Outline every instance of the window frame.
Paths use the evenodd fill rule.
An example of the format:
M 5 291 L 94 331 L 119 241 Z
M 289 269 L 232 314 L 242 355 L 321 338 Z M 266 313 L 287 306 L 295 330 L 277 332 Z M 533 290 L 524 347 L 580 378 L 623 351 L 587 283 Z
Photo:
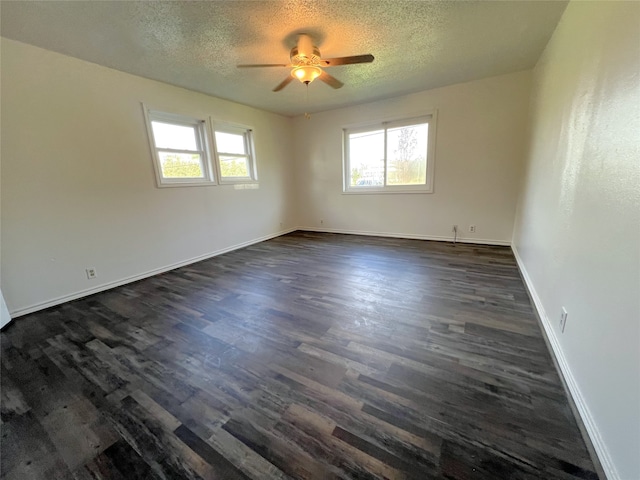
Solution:
M 188 115 L 178 114 L 150 108 L 143 104 L 143 109 L 150 147 L 152 154 L 157 186 L 162 187 L 208 186 L 217 184 L 216 173 L 212 167 L 211 157 L 210 118 L 200 118 Z M 153 121 L 182 126 L 194 127 L 198 150 L 183 150 L 157 147 L 152 125 Z M 159 152 L 192 153 L 200 153 L 203 177 L 194 177 L 174 178 L 164 177 L 162 173 L 162 165 Z
M 253 129 L 249 126 L 214 120 L 215 119 L 211 119 L 211 132 L 218 182 L 220 185 L 249 184 L 258 182 L 257 169 L 257 165 L 255 153 L 255 145 Z M 223 152 L 218 150 L 216 138 L 216 132 L 235 134 L 242 135 L 246 154 L 245 155 Z M 240 177 L 224 177 L 222 174 L 221 156 L 230 156 L 240 158 L 246 158 L 249 175 Z
M 409 193 L 434 193 L 435 149 L 437 122 L 437 110 L 429 112 L 407 117 L 399 117 L 387 118 L 381 121 L 362 123 L 343 126 L 342 130 L 343 166 L 343 194 L 386 194 Z M 387 153 L 387 130 L 400 127 L 422 124 L 428 124 L 428 132 L 426 158 L 426 180 L 424 184 L 410 185 L 387 185 L 388 170 Z M 349 134 L 371 132 L 377 130 L 384 130 L 384 150 L 383 154 L 384 176 L 384 186 L 351 185 L 351 167 L 349 155 Z

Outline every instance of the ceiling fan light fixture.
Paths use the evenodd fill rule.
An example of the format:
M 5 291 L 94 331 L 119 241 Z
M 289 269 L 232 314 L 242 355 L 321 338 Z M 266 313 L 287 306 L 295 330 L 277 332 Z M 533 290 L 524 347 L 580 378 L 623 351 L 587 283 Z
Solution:
M 322 71 L 320 67 L 308 65 L 302 65 L 304 66 L 299 66 L 292 69 L 291 74 L 294 77 L 298 79 L 303 83 L 308 84 L 321 75 Z
M 290 64 L 242 64 L 237 66 L 240 68 L 263 67 L 284 67 L 291 68 L 290 75 L 274 88 L 272 92 L 279 92 L 288 85 L 296 78 L 302 83 L 307 85 L 317 78 L 328 85 L 332 88 L 337 89 L 341 88 L 344 84 L 340 81 L 322 69 L 335 66 L 368 63 L 374 61 L 374 56 L 369 54 L 323 59 L 319 50 L 313 43 L 311 37 L 306 34 L 299 34 L 298 37 L 297 45 L 292 48 L 290 54 Z

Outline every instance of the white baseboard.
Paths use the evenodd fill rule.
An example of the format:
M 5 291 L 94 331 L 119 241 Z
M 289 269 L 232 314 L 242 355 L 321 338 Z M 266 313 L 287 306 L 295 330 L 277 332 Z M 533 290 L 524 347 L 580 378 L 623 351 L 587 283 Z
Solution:
M 356 230 L 310 227 L 299 227 L 298 230 L 325 233 L 333 233 L 355 235 L 397 238 L 454 242 L 454 236 L 440 236 L 416 234 L 399 233 L 391 232 L 383 232 Z M 467 243 L 489 245 L 510 246 L 512 242 L 499 240 L 474 238 L 463 238 L 459 237 L 455 240 L 460 243 Z
M 83 290 L 35 304 L 10 311 L 10 315 L 12 320 L 18 317 L 77 299 L 107 290 L 130 283 L 207 259 L 235 250 L 268 240 L 297 230 L 297 228 L 293 228 L 282 231 L 257 238 L 198 256 L 132 276 L 127 277 L 114 281 L 105 283 L 98 286 Z
M 551 324 L 550 318 L 547 314 L 515 245 L 511 245 L 512 250 L 526 287 L 533 302 L 544 331 L 559 369 L 576 409 L 588 437 L 585 441 L 590 441 L 604 473 L 607 480 L 622 480 L 617 471 L 606 446 L 602 438 L 584 397 L 572 372 L 568 361 L 562 349 L 558 338 Z

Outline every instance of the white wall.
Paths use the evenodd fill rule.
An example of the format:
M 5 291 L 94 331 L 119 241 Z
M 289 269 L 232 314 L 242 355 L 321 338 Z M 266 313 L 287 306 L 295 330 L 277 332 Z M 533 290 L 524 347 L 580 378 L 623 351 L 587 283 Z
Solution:
M 531 72 L 521 72 L 422 92 L 357 106 L 313 114 L 310 120 L 300 117 L 295 118 L 296 158 L 296 180 L 298 188 L 298 200 L 302 213 L 301 226 L 326 230 L 397 235 L 420 238 L 451 239 L 452 224 L 460 225 L 460 235 L 474 241 L 510 244 L 524 154 Z M 409 117 L 434 110 L 438 110 L 434 194 L 351 195 L 342 193 L 342 126 L 394 117 Z M 475 234 L 468 233 L 470 224 L 478 226 Z
M 2 201 L 1 259 L 2 289 L 10 311 L 15 315 L 100 287 L 271 235 L 295 226 L 292 204 L 292 156 L 288 147 L 292 123 L 291 119 L 92 64 L 3 38 L 1 43 Z M 260 189 L 242 191 L 231 186 L 157 188 L 140 101 L 166 111 L 207 116 L 254 126 Z M 86 267 L 95 267 L 99 278 L 89 281 L 84 273 Z
M 552 343 L 607 472 L 611 479 L 638 480 L 640 476 L 640 227 L 640 2 L 571 2 L 534 72 L 530 150 L 514 235 L 514 247 L 527 274 Z M 569 311 L 564 334 L 559 330 L 559 318 L 562 305 Z

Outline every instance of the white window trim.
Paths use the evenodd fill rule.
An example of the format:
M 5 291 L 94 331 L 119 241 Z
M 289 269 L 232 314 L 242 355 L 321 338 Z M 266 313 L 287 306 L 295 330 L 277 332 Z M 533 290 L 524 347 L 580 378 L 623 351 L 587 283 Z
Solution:
M 342 127 L 343 135 L 342 143 L 343 153 L 343 194 L 387 194 L 410 193 L 434 193 L 435 152 L 437 123 L 437 110 L 432 111 L 408 117 L 392 117 L 380 121 L 347 125 Z M 417 124 L 420 123 L 429 123 L 427 151 L 426 184 L 420 185 L 396 185 L 374 186 L 350 186 L 351 171 L 347 145 L 348 135 L 352 133 L 364 132 L 379 129 L 379 130 L 409 125 Z M 386 183 L 387 170 L 385 160 L 385 183 Z M 386 160 L 386 134 L 385 136 L 385 158 Z
M 255 142 L 253 128 L 249 126 L 220 121 L 210 118 L 211 137 L 213 142 L 213 148 L 216 172 L 219 184 L 228 185 L 258 183 L 256 155 L 255 154 Z M 218 151 L 215 138 L 215 131 L 227 133 L 240 134 L 243 136 L 244 140 L 246 155 L 241 155 L 222 152 Z M 235 177 L 222 177 L 220 155 L 229 156 L 236 156 L 239 158 L 247 158 L 249 174 L 249 176 Z
M 211 144 L 212 146 L 210 122 L 209 118 L 199 118 L 191 116 L 167 112 L 162 110 L 151 108 L 142 103 L 149 143 L 152 154 L 157 186 L 162 188 L 167 187 L 206 186 L 216 185 L 216 176 L 212 165 Z M 203 178 L 165 178 L 162 174 L 159 151 L 192 152 L 190 151 L 175 150 L 164 148 L 160 148 L 156 147 L 153 131 L 151 123 L 154 120 L 165 121 L 169 123 L 196 127 L 197 139 L 199 146 L 199 151 L 202 155 L 202 160 Z

